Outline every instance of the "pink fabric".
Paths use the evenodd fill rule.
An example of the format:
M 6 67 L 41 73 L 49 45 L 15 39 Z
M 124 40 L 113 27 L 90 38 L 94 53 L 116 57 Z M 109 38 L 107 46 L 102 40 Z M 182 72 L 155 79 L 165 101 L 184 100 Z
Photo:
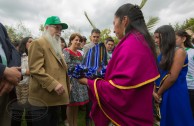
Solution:
M 88 80 L 89 91 L 90 99 L 92 100 L 93 104 L 91 112 L 91 116 L 95 123 L 95 126 L 107 126 L 110 121 L 110 119 L 115 121 L 117 125 L 126 126 L 153 126 L 153 115 L 152 102 L 153 82 L 159 75 L 156 63 L 154 57 L 143 36 L 140 33 L 134 32 L 122 39 L 114 51 L 113 56 L 108 65 L 105 77 L 105 80 L 98 80 L 96 84 L 97 86 L 97 90 L 102 108 L 102 110 L 99 106 L 99 103 L 97 102 L 96 95 L 94 89 L 94 80 Z M 115 84 L 123 86 L 132 86 L 137 85 L 143 82 L 150 80 L 150 79 L 154 79 L 147 84 L 131 89 L 119 89 L 113 86 L 109 82 L 111 79 Z M 108 115 L 105 115 L 102 111 L 103 108 L 104 112 Z M 111 117 L 109 118 L 107 116 Z

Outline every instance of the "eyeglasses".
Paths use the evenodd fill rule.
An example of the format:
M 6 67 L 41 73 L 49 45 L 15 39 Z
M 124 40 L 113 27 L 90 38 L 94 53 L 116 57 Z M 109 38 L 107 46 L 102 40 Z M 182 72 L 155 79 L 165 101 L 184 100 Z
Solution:
M 48 25 L 54 28 L 58 31 L 62 31 L 63 30 L 62 27 L 55 25 Z

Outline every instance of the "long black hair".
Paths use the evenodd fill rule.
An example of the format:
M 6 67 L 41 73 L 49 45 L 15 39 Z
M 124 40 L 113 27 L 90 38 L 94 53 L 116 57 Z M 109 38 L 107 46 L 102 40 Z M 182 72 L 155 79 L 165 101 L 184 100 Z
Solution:
M 130 22 L 126 28 L 125 33 L 126 34 L 130 33 L 130 31 L 134 30 L 134 29 L 141 33 L 145 37 L 146 41 L 151 49 L 155 57 L 155 60 L 157 56 L 156 54 L 156 50 L 154 42 L 151 36 L 148 31 L 144 18 L 143 14 L 140 8 L 138 7 L 140 6 L 129 4 L 131 3 L 126 3 L 128 4 L 125 4 L 118 8 L 118 9 L 115 14 L 115 16 L 120 18 L 121 22 L 124 16 L 127 16 L 129 18 Z
M 156 29 L 154 33 L 158 33 L 159 34 L 159 38 L 160 42 L 159 45 L 160 51 L 162 55 L 162 58 L 159 64 L 160 68 L 162 68 L 164 70 L 170 70 L 170 69 L 172 65 L 175 51 L 176 45 L 176 41 L 175 32 L 173 28 L 171 27 L 173 26 L 168 25 L 164 25 Z
M 176 35 L 181 37 L 185 37 L 186 39 L 184 42 L 184 46 L 188 48 L 193 48 L 193 45 L 191 43 L 191 36 L 184 30 L 178 30 L 177 32 L 176 30 Z
M 19 46 L 19 52 L 21 56 L 24 52 L 25 53 L 28 55 L 28 49 L 26 48 L 26 44 L 30 38 L 33 38 L 31 37 L 26 37 L 22 39 Z

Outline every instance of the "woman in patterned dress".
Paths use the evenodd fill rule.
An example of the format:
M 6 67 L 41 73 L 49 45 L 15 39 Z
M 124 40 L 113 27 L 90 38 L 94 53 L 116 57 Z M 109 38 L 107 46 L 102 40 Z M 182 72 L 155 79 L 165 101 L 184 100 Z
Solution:
M 28 98 L 29 88 L 29 84 L 30 74 L 28 64 L 28 50 L 33 40 L 33 38 L 31 37 L 26 37 L 22 39 L 20 44 L 19 46 L 19 50 L 18 50 L 21 56 L 21 69 L 22 79 L 16 87 L 16 89 L 17 103 L 12 106 L 14 106 L 12 110 L 12 115 L 11 126 L 21 126 L 22 120 L 22 116 L 24 112 L 25 114 L 25 118 L 27 125 L 28 126 L 32 126 L 32 122 L 31 124 L 32 119 L 31 110 L 31 106 L 27 100 Z
M 85 85 L 81 85 L 77 80 L 77 79 L 70 77 L 71 88 L 70 95 L 70 103 L 67 108 L 67 118 L 70 126 L 77 126 L 77 121 L 78 107 L 87 103 L 89 98 L 88 99 L 88 95 L 87 86 Z M 76 65 L 81 63 L 82 59 L 82 55 L 81 54 L 78 50 L 80 47 L 82 41 L 82 37 L 80 34 L 76 33 L 75 33 L 70 36 L 68 48 L 64 49 L 64 54 L 65 60 L 68 66 L 69 71 L 70 70 L 73 69 Z

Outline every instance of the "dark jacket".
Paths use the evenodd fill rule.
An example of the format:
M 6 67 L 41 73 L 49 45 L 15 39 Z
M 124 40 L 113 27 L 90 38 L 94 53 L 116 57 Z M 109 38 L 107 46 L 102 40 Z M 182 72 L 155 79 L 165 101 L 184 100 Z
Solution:
M 0 23 L 0 42 L 2 45 L 2 47 L 5 53 L 7 59 L 8 67 L 16 66 L 20 66 L 21 64 L 21 60 L 19 54 L 13 45 L 12 45 L 7 33 L 7 32 L 4 26 Z M 2 77 L 6 66 L 2 64 L 2 60 L 0 55 L 0 77 Z

